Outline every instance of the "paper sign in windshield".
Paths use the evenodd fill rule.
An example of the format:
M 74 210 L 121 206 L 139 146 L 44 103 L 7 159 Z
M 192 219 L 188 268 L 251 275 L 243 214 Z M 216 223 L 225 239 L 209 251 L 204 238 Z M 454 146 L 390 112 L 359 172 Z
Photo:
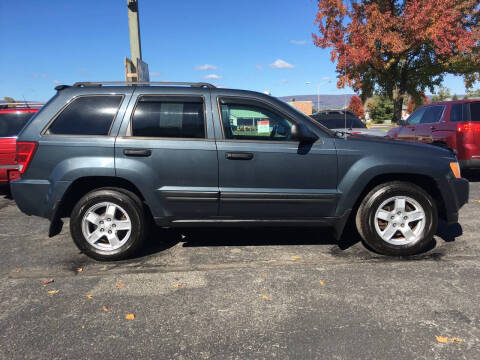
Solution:
M 269 133 L 270 131 L 270 121 L 268 120 L 259 120 L 257 124 L 257 133 Z

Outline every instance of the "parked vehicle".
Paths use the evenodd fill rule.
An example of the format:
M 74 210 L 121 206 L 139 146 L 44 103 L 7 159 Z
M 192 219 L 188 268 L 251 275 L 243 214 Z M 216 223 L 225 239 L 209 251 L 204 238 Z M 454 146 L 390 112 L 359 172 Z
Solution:
M 206 83 L 140 83 L 122 87 L 116 83 L 77 83 L 72 86 L 59 85 L 57 93 L 18 136 L 16 157 L 20 179 L 11 183 L 12 194 L 23 213 L 51 219 L 50 237 L 61 231 L 61 218 L 70 217 L 70 229 L 74 242 L 86 254 L 96 259 L 111 260 L 128 257 L 140 247 L 145 238 L 150 218 L 160 227 L 204 226 L 283 226 L 331 226 L 337 239 L 350 219 L 354 221 L 365 242 L 377 252 L 393 255 L 410 255 L 424 250 L 432 240 L 439 217 L 451 223 L 458 221 L 458 211 L 468 200 L 469 182 L 461 178 L 458 163 L 452 151 L 435 146 L 354 135 L 338 136 L 311 118 L 275 98 L 257 92 L 217 88 Z
M 34 113 L 36 113 L 41 105 L 36 103 L 21 102 L 23 103 L 4 103 L 0 104 L 0 183 L 7 183 L 9 179 L 9 172 L 16 167 L 15 163 L 16 145 L 16 137 L 17 135 Z
M 458 100 L 456 101 L 448 101 L 435 103 L 421 107 L 414 112 L 405 122 L 401 122 L 399 127 L 393 129 L 388 132 L 387 137 L 423 142 L 453 149 L 457 151 L 457 157 L 462 168 L 465 169 L 480 169 L 480 100 Z
M 341 133 L 366 135 L 383 137 L 386 136 L 386 132 L 372 129 L 368 129 L 366 125 L 351 111 L 339 110 L 324 110 L 310 115 L 321 124 L 331 130 Z

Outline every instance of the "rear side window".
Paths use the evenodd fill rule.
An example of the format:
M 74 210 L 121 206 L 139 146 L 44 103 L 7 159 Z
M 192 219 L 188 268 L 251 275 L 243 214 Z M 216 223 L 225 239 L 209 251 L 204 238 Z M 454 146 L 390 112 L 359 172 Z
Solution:
M 35 114 L 31 112 L 14 111 L 10 112 L 6 112 L 0 113 L 0 137 L 12 137 L 17 136 L 27 122 L 27 121 Z
M 122 100 L 123 96 L 119 95 L 96 95 L 92 96 L 81 96 L 74 99 L 57 117 L 47 130 L 47 134 L 56 135 L 95 135 L 100 136 L 109 134 L 110 128 Z
M 424 114 L 423 115 L 420 123 L 422 124 L 431 123 L 435 123 L 440 121 L 445 107 L 446 106 L 440 105 L 436 106 L 431 106 L 427 107 Z
M 129 132 L 131 136 L 140 137 L 172 138 L 205 138 L 205 127 L 203 97 L 151 96 L 141 96 L 137 103 L 132 119 L 130 131 Z
M 453 104 L 450 111 L 450 121 L 453 122 L 458 122 L 463 121 L 463 105 L 461 104 Z

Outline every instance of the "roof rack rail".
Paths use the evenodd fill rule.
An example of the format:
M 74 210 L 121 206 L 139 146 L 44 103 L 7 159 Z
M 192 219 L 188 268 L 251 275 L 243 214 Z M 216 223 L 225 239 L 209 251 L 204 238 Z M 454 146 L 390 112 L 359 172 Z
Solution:
M 19 102 L 4 102 L 0 103 L 0 108 L 3 109 L 12 107 L 12 108 L 16 107 L 17 108 L 25 108 L 36 107 L 40 107 L 44 105 L 45 104 L 41 102 L 21 101 Z
M 203 87 L 208 88 L 217 88 L 213 84 L 202 82 L 134 82 L 112 81 L 107 81 L 103 82 L 77 82 L 73 84 L 73 87 L 86 87 L 93 86 L 116 85 L 148 85 L 175 86 L 187 86 L 203 88 Z

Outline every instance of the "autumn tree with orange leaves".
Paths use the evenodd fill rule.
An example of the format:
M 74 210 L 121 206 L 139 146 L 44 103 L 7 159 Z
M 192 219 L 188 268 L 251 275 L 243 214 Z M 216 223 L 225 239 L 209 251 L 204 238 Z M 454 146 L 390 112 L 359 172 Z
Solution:
M 358 96 L 355 95 L 351 97 L 349 105 L 347 109 L 353 112 L 358 118 L 363 119 L 365 115 L 365 111 L 361 100 Z
M 410 97 L 409 102 L 408 102 L 406 111 L 410 114 L 422 105 L 429 104 L 430 102 L 428 98 L 425 94 L 421 94 L 423 95 L 418 98 Z
M 404 99 L 409 95 L 419 100 L 427 88 L 433 93 L 434 87 L 441 84 L 445 74 L 463 75 L 467 89 L 471 88 L 474 82 L 480 79 L 480 7 L 479 0 L 337 0 L 318 0 L 318 9 L 316 20 L 318 27 L 318 34 L 313 34 L 314 44 L 322 48 L 331 48 L 331 60 L 336 63 L 338 78 L 337 86 L 341 88 L 348 85 L 361 95 L 363 102 L 375 92 L 381 93 L 394 101 L 394 122 L 400 119 Z

